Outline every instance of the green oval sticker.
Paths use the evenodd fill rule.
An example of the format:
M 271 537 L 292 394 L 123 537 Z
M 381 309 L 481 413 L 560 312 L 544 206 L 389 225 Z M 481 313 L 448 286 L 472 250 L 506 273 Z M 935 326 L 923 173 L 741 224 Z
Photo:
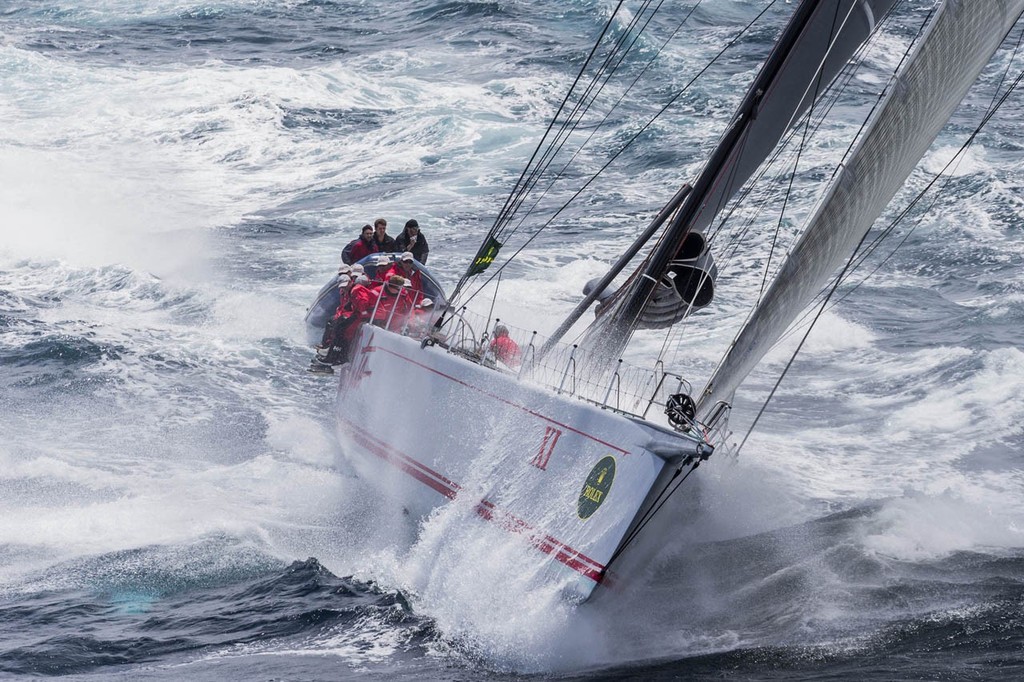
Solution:
M 610 455 L 601 459 L 593 468 L 588 476 L 578 499 L 578 517 L 585 520 L 592 516 L 606 499 L 614 479 L 616 466 L 614 457 Z

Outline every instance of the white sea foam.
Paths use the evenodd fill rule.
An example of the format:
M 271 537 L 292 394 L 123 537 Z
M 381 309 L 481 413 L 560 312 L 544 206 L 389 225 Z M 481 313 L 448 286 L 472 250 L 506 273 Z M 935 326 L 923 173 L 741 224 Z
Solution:
M 944 558 L 956 551 L 1000 552 L 1024 545 L 1024 510 L 1012 491 L 1004 490 L 1002 495 L 987 487 L 958 492 L 944 491 L 933 494 L 912 494 L 886 503 L 864 528 L 863 544 L 868 550 L 902 561 L 927 561 Z M 1011 483 L 1019 489 L 1024 480 L 1024 476 L 1019 472 L 1001 484 Z
M 161 162 L 146 164 L 137 148 L 90 158 L 62 151 L 45 152 L 5 149 L 0 152 L 0 199 L 6 206 L 1 252 L 9 257 L 55 259 L 84 266 L 100 266 L 119 262 L 162 275 L 200 271 L 210 251 L 201 229 L 211 224 L 210 212 L 188 201 L 174 202 L 190 190 L 181 186 L 180 179 Z M 133 173 L 127 166 L 141 163 Z
M 1024 353 L 1015 348 L 1005 348 L 984 354 L 981 370 L 954 382 L 937 385 L 925 396 L 894 413 L 891 423 L 901 442 L 954 432 L 971 444 L 985 443 L 1011 432 L 1024 416 Z
M 832 310 L 826 310 L 814 324 L 813 329 L 800 349 L 800 353 L 848 353 L 855 350 L 869 349 L 878 336 L 863 325 L 846 319 Z M 765 357 L 764 361 L 770 363 L 784 363 L 789 360 L 804 338 L 807 326 L 813 321 L 813 313 L 802 319 L 801 323 L 779 341 Z M 817 312 L 817 307 L 812 311 Z
M 922 168 L 928 172 L 937 175 L 941 173 L 948 177 L 962 177 L 969 176 L 986 171 L 990 166 L 984 156 L 984 149 L 978 146 L 973 146 L 961 152 L 961 147 L 943 146 L 929 152 L 922 161 Z

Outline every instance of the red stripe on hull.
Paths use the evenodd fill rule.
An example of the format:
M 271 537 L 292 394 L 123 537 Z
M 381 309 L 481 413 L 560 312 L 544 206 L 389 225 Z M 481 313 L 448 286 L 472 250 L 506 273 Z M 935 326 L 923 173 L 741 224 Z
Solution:
M 484 519 L 495 522 L 509 532 L 528 535 L 531 544 L 543 553 L 547 554 L 574 571 L 597 583 L 601 582 L 606 567 L 549 535 L 543 534 L 521 519 L 511 514 L 499 510 L 489 500 L 481 500 L 476 507 L 477 514 Z M 362 446 L 378 457 L 449 499 L 454 499 L 462 490 L 461 486 L 409 456 L 368 434 L 359 426 L 339 415 L 339 421 L 346 426 L 346 431 Z

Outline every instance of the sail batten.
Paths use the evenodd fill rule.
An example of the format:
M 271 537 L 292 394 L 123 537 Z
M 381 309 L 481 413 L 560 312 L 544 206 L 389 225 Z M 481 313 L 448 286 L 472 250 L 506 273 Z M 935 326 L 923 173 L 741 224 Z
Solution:
M 925 153 L 1024 9 L 1024 0 L 992 0 L 966 2 L 951 0 L 940 5 L 903 70 L 810 218 L 774 281 L 735 340 L 697 402 L 699 413 L 707 413 L 719 400 L 729 401 L 740 383 L 781 336 L 856 247 Z

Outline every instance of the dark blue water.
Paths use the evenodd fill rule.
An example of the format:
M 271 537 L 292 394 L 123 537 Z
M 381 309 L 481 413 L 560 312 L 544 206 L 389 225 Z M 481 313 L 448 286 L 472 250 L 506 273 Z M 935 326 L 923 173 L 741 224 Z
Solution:
M 1024 385 L 1024 268 L 1020 97 L 1015 94 L 982 133 L 928 213 L 897 233 L 907 243 L 821 321 L 739 459 L 717 457 L 700 469 L 690 515 L 675 526 L 663 554 L 628 589 L 576 609 L 541 591 L 522 594 L 478 571 L 449 584 L 433 571 L 436 546 L 469 541 L 437 520 L 419 529 L 388 518 L 348 463 L 330 417 L 333 384 L 308 372 L 301 316 L 359 226 L 382 214 L 393 232 L 414 216 L 431 242 L 431 266 L 452 286 L 494 218 L 611 9 L 601 2 L 445 3 L 405 2 L 110 0 L 87 2 L 13 1 L 0 5 L 0 609 L 0 677 L 61 675 L 72 679 L 905 679 L 1020 679 L 1024 674 Z M 522 328 L 550 329 L 681 182 L 692 177 L 791 7 L 781 4 L 596 184 L 593 198 L 565 213 L 537 243 L 563 250 L 529 252 L 506 274 L 503 319 Z M 580 165 L 591 170 L 768 3 L 704 2 L 653 65 L 653 83 L 636 90 Z M 841 148 L 928 5 L 911 1 L 881 36 L 835 122 L 822 127 L 822 145 L 809 150 L 792 199 L 797 215 L 810 211 L 833 148 Z M 1018 27 L 910 181 L 904 202 L 950 159 L 986 108 L 1005 69 L 1019 73 Z M 683 373 L 707 373 L 745 311 L 743 297 L 716 303 L 727 318 L 695 317 L 669 361 Z M 737 431 L 749 422 L 797 342 L 793 336 L 766 363 L 736 404 Z M 642 52 L 648 59 L 690 8 L 675 5 L 660 15 Z M 741 256 L 723 263 L 723 276 L 756 291 L 759 267 Z M 632 360 L 650 363 L 665 339 L 641 334 Z

